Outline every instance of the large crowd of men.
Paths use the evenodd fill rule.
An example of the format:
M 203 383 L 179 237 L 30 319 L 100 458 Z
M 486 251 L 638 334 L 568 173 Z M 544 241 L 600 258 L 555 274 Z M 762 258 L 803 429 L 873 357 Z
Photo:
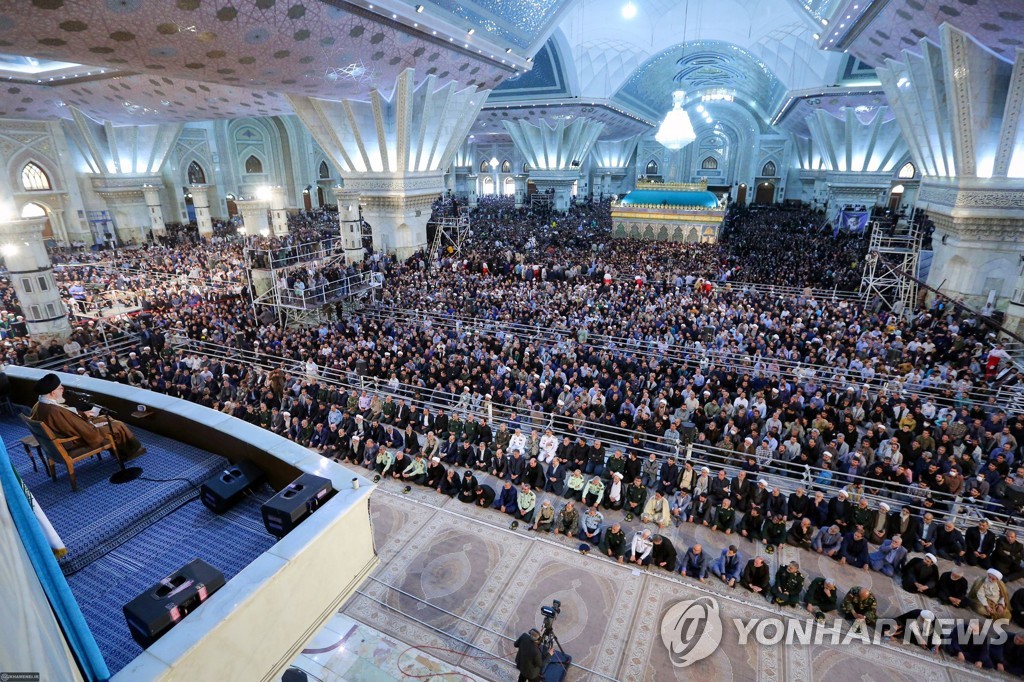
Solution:
M 577 204 L 566 214 L 553 214 L 487 201 L 472 215 L 473 235 L 460 255 L 419 253 L 401 263 L 378 253 L 349 271 L 371 268 L 386 278 L 377 305 L 306 328 L 282 328 L 274 316 L 252 308 L 245 282 L 245 239 L 223 235 L 214 247 L 179 238 L 172 245 L 63 256 L 57 274 L 70 299 L 115 287 L 142 293 L 142 311 L 99 327 L 82 324 L 65 344 L 40 345 L 17 334 L 5 337 L 7 363 L 35 363 L 139 386 L 205 405 L 259 425 L 334 459 L 510 515 L 524 527 L 577 539 L 602 556 L 703 581 L 716 578 L 782 604 L 874 622 L 874 595 L 858 586 L 841 589 L 826 575 L 807 581 L 797 564 L 782 565 L 773 580 L 761 551 L 788 545 L 833 558 L 841 564 L 894 577 L 905 590 L 990 618 L 1011 617 L 1024 628 L 1024 589 L 1009 595 L 1006 586 L 1024 577 L 1024 547 L 1012 532 L 990 529 L 989 520 L 1016 523 L 1024 502 L 1024 415 L 1007 413 L 1006 397 L 1024 388 L 1022 378 L 976 316 L 948 300 L 896 317 L 879 301 L 818 292 L 857 288 L 864 236 L 823 233 L 812 210 L 777 208 L 731 211 L 721 244 L 678 244 L 612 238 L 608 203 Z M 294 215 L 289 237 L 258 239 L 271 258 L 303 257 L 298 248 L 331 230 L 333 214 Z M 1019 673 L 1024 671 L 1024 637 L 999 648 L 949 653 Z M 722 548 L 679 547 L 671 539 L 687 523 L 721 534 Z M 119 337 L 136 339 L 129 348 L 108 354 L 96 351 Z M 989 571 L 970 585 L 964 567 Z M 744 558 L 743 541 L 761 549 Z M 785 248 L 798 235 L 804 249 Z

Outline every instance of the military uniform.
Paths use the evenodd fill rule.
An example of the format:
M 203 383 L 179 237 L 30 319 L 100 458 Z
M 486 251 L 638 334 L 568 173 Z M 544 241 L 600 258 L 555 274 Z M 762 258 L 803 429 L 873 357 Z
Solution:
M 863 616 L 869 626 L 874 626 L 877 619 L 877 604 L 875 596 L 869 593 L 865 599 L 861 599 L 859 595 L 861 587 L 855 586 L 849 590 L 843 601 L 840 610 L 846 618 L 851 619 L 858 615 Z
M 772 600 L 775 604 L 789 606 L 797 606 L 803 589 L 804 581 L 804 576 L 800 571 L 794 572 L 788 571 L 788 565 L 778 567 L 776 575 L 775 583 L 771 590 L 771 594 Z

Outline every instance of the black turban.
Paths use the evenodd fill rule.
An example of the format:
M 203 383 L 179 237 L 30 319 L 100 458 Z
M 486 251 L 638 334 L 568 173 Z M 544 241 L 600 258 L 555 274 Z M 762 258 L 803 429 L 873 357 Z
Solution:
M 35 385 L 35 391 L 37 395 L 45 395 L 50 393 L 57 389 L 61 384 L 60 380 L 57 375 L 53 373 L 49 373 L 37 381 Z

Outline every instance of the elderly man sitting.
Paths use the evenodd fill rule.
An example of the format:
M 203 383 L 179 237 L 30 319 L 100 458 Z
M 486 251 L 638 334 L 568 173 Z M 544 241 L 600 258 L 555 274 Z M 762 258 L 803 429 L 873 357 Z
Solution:
M 1002 580 L 1002 573 L 996 569 L 990 568 L 985 576 L 979 577 L 974 584 L 969 595 L 974 609 L 981 616 L 995 620 L 1002 619 L 1009 619 L 1011 615 L 1009 607 L 1009 598 L 1006 587 Z
M 58 438 L 77 438 L 80 444 L 95 448 L 101 446 L 111 434 L 121 459 L 131 459 L 144 454 L 146 450 L 126 425 L 114 419 L 100 416 L 96 409 L 81 413 L 76 409 L 65 404 L 64 389 L 57 374 L 49 373 L 37 381 L 34 387 L 36 393 L 39 397 L 30 414 L 31 419 L 44 423 L 51 429 Z
M 877 550 L 869 554 L 869 563 L 872 569 L 891 577 L 899 570 L 901 570 L 906 559 L 907 551 L 903 545 L 901 536 L 897 535 L 884 541 Z

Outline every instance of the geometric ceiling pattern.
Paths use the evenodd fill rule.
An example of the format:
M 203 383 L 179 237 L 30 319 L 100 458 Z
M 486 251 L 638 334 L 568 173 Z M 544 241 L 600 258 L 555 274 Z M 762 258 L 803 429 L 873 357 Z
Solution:
M 115 86 L 122 100 L 116 103 L 96 98 L 97 90 L 109 95 L 106 88 L 87 87 L 91 92 L 70 93 L 67 81 L 39 82 L 53 92 L 46 98 L 35 92 L 31 99 L 71 101 L 84 109 L 104 109 L 115 115 L 124 102 L 140 103 L 153 78 L 187 83 L 197 92 L 190 103 L 171 93 L 144 106 L 153 122 L 181 119 L 164 109 L 172 105 L 150 106 L 163 99 L 193 106 L 194 118 L 245 115 L 226 105 L 236 101 L 229 90 L 238 87 L 263 93 L 263 98 L 277 99 L 277 93 L 310 94 L 328 98 L 364 97 L 374 87 L 391 87 L 402 70 L 413 67 L 419 82 L 433 74 L 439 81 L 491 89 L 514 70 L 490 57 L 347 4 L 344 9 L 314 0 L 255 0 L 244 2 L 189 0 L 22 0 L 5 4 L 0 11 L 0 51 L 29 57 L 147 73 L 149 77 L 121 82 Z M 10 115 L 31 113 L 15 111 L 18 107 L 0 92 L 0 109 Z M 194 81 L 205 83 L 208 93 L 197 88 Z
M 625 84 L 615 95 L 616 100 L 658 119 L 671 105 L 671 91 L 678 89 L 686 90 L 689 100 L 704 90 L 726 92 L 749 106 L 759 110 L 763 118 L 784 95 L 786 90 L 774 73 L 762 62 L 739 46 L 719 41 L 699 41 L 673 46 L 645 63 L 633 73 Z
M 937 40 L 939 26 L 947 22 L 972 36 L 979 42 L 1007 61 L 1013 61 L 1016 49 L 1024 45 L 1024 3 L 1020 0 L 893 0 L 881 4 L 881 10 L 866 27 L 859 28 L 852 45 L 843 44 L 850 52 L 869 64 L 879 66 L 886 59 L 897 58 L 903 48 L 916 45 L 919 40 L 926 37 Z M 829 26 L 838 28 L 836 20 Z
M 428 0 L 432 5 L 445 11 L 462 21 L 495 39 L 507 42 L 521 49 L 532 51 L 538 36 L 544 35 L 552 22 L 557 20 L 557 13 L 569 0 L 478 0 L 472 2 L 449 0 Z
M 582 117 L 603 124 L 602 137 L 606 139 L 619 139 L 651 131 L 657 120 L 644 120 L 606 103 L 589 102 L 581 103 L 577 98 L 561 101 L 548 101 L 533 103 L 489 103 L 479 115 L 470 132 L 478 138 L 486 137 L 490 142 L 495 136 L 508 137 L 504 122 L 519 119 L 526 119 L 536 123 L 545 122 L 554 126 L 558 121 L 571 122 Z
M 491 95 L 491 102 L 511 99 L 533 99 L 563 97 L 571 96 L 562 58 L 554 39 L 549 39 L 534 56 L 532 68 L 527 72 L 512 76 L 503 81 Z

